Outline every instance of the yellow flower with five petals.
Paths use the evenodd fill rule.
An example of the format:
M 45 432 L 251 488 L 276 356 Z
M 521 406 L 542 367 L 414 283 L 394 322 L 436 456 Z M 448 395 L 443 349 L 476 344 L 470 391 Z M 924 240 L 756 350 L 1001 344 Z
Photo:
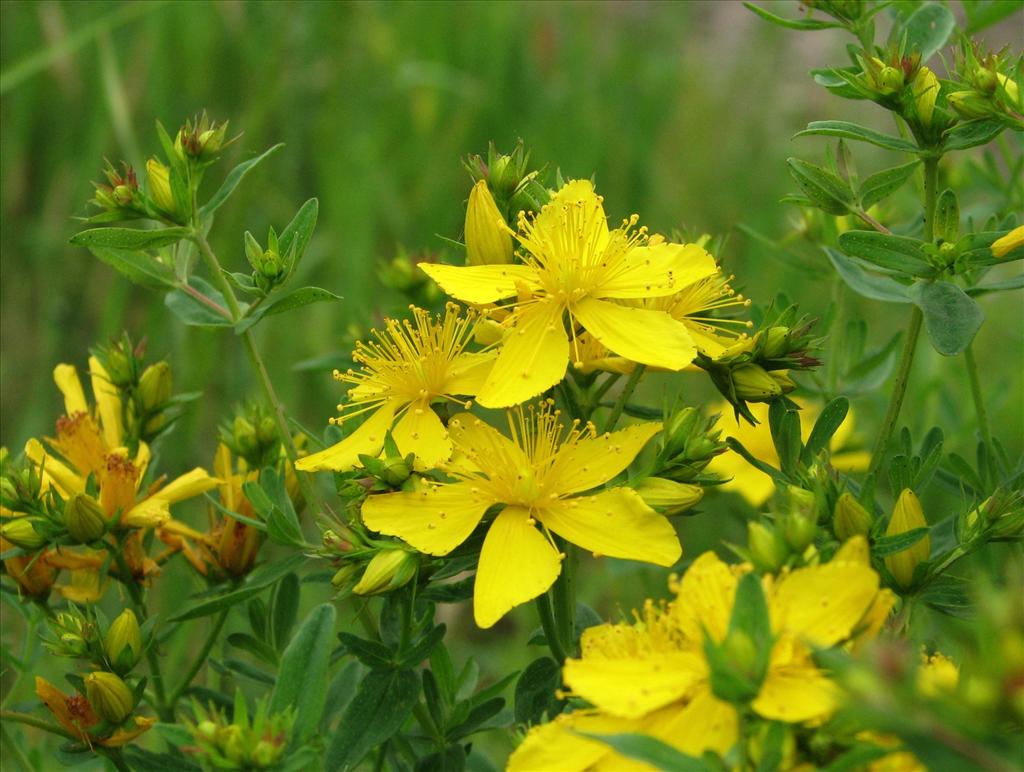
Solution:
M 545 593 L 560 573 L 562 557 L 552 538 L 553 533 L 594 553 L 670 566 L 680 557 L 681 549 L 676 532 L 667 519 L 647 506 L 636 492 L 627 487 L 611 487 L 591 495 L 578 495 L 602 486 L 624 470 L 661 427 L 659 423 L 645 423 L 597 436 L 592 427 L 563 427 L 558 413 L 545 404 L 538 409 L 509 411 L 510 439 L 471 414 L 456 415 L 448 425 L 457 452 L 448 470 L 456 482 L 370 497 L 362 504 L 362 522 L 374 531 L 401 538 L 424 554 L 446 555 L 469 537 L 491 506 L 501 506 L 484 539 L 474 586 L 474 616 L 479 627 L 490 627 L 514 607 Z
M 479 306 L 516 297 L 514 308 L 505 323 L 508 329 L 495 365 L 476 397 L 484 407 L 507 407 L 527 401 L 562 380 L 570 360 L 582 367 L 577 336 L 585 329 L 610 351 L 635 362 L 677 371 L 691 363 L 698 349 L 686 325 L 664 311 L 625 305 L 618 301 L 673 295 L 680 288 L 717 273 L 715 259 L 697 244 L 676 244 L 648 237 L 646 228 L 636 228 L 636 215 L 614 230 L 609 228 L 602 201 L 588 180 L 577 180 L 568 182 L 532 220 L 521 214 L 516 237 L 523 249 L 525 265 L 484 265 L 460 267 L 423 263 L 419 266 L 451 296 Z
M 300 459 L 295 466 L 300 471 L 347 471 L 360 465 L 359 455 L 377 456 L 383 448 L 386 433 L 390 430 L 401 454 L 415 453 L 417 469 L 437 467 L 451 457 L 452 446 L 447 430 L 430 406 L 437 400 L 454 401 L 463 407 L 469 404 L 458 398 L 477 394 L 494 360 L 494 352 L 470 352 L 465 349 L 471 340 L 479 317 L 474 311 L 461 317 L 458 306 L 449 303 L 443 316 L 433 316 L 427 311 L 412 306 L 413 321 L 386 319 L 384 331 L 373 330 L 375 340 L 358 344 L 352 358 L 361 365 L 360 370 L 335 371 L 334 378 L 350 385 L 347 404 L 337 406 L 343 415 L 330 421 L 339 425 L 359 415 L 371 413 L 359 428 L 335 445 Z

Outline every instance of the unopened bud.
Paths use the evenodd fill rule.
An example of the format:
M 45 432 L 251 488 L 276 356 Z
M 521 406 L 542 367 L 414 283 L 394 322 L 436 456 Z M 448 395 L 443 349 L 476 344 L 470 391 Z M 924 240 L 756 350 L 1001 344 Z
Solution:
M 166 403 L 172 397 L 172 374 L 170 364 L 165 361 L 161 361 L 147 367 L 140 378 L 139 389 L 143 404 L 147 411 L 153 411 Z
M 129 185 L 117 185 L 112 190 L 110 195 L 115 203 L 121 207 L 126 207 L 131 204 L 134 196 L 134 191 Z
M 749 522 L 748 527 L 748 545 L 753 564 L 760 572 L 773 573 L 783 566 L 789 556 L 789 549 L 783 536 L 774 529 L 757 522 Z
M 817 532 L 817 522 L 805 513 L 797 512 L 791 512 L 784 518 L 784 536 L 789 547 L 796 553 L 800 553 L 813 542 Z
M 994 112 L 994 107 L 990 99 L 985 95 L 976 91 L 958 91 L 950 93 L 947 97 L 948 102 L 961 117 L 970 120 L 990 117 Z
M 256 766 L 262 768 L 269 767 L 278 759 L 285 747 L 283 744 L 277 745 L 267 740 L 260 740 L 256 744 L 252 751 L 251 756 L 252 763 Z
M 648 506 L 666 515 L 675 515 L 683 512 L 695 506 L 703 497 L 704 491 L 700 486 L 658 477 L 649 477 L 644 479 L 638 484 L 634 488 Z
M 85 544 L 95 541 L 103 534 L 107 526 L 107 519 L 100 503 L 87 494 L 74 494 L 66 501 L 64 515 L 64 523 L 69 534 L 77 543 Z
M 892 94 L 902 89 L 904 82 L 904 75 L 901 69 L 886 65 L 882 67 L 878 77 L 878 89 L 881 94 L 886 95 Z
M 334 575 L 331 580 L 331 584 L 337 589 L 342 589 L 351 583 L 354 579 L 359 570 L 359 566 L 355 563 L 345 563 Z
M 84 681 L 87 698 L 98 716 L 107 721 L 114 724 L 121 724 L 132 712 L 135 702 L 134 696 L 131 690 L 120 677 L 111 672 L 99 671 L 85 676 Z
M 19 517 L 4 524 L 0 529 L 0 534 L 8 541 L 17 546 L 27 550 L 35 550 L 46 544 L 46 539 L 35 529 L 35 523 L 40 521 L 36 518 Z
M 195 734 L 200 738 L 209 742 L 214 742 L 216 738 L 218 730 L 218 725 L 209 720 L 202 720 L 196 727 Z
M 158 208 L 168 214 L 175 214 L 176 208 L 174 197 L 170 185 L 170 169 L 155 158 L 151 158 L 146 163 L 149 191 L 151 197 Z
M 936 100 L 940 87 L 939 81 L 933 72 L 926 66 L 922 66 L 918 71 L 912 84 L 912 91 L 915 101 L 917 119 L 921 126 L 927 127 L 931 125 Z
M 503 217 L 497 207 L 485 180 L 479 180 L 470 192 L 465 221 L 465 236 L 467 252 L 467 265 L 506 264 L 512 261 L 513 246 L 511 237 Z
M 834 533 L 839 540 L 844 542 L 855 536 L 868 534 L 872 523 L 872 516 L 857 500 L 850 492 L 846 491 L 840 495 L 835 506 L 832 523 Z
M 418 561 L 415 555 L 402 549 L 386 549 L 379 552 L 371 559 L 359 581 L 353 589 L 354 594 L 367 595 L 382 593 L 401 587 L 409 581 L 415 573 L 418 565 Z
M 996 78 L 1006 99 L 1010 104 L 1010 106 L 1017 107 L 1021 107 L 1019 88 L 1017 82 L 1001 73 L 996 73 Z
M 231 724 L 220 729 L 217 738 L 217 744 L 224 755 L 230 760 L 236 762 L 241 762 L 245 759 L 244 734 L 242 727 L 235 724 Z
M 788 353 L 789 328 L 780 326 L 776 326 L 768 329 L 763 333 L 762 356 L 768 359 L 772 359 L 784 356 Z
M 255 451 L 258 445 L 258 440 L 255 428 L 251 422 L 245 417 L 241 415 L 237 415 L 234 419 L 233 426 L 234 440 L 238 451 L 242 456 L 250 454 Z
M 116 672 L 123 674 L 128 672 L 135 665 L 142 653 L 142 642 L 140 629 L 137 618 L 131 609 L 125 609 L 114 621 L 108 630 L 104 640 L 104 650 L 108 661 Z
M 930 535 L 926 534 L 911 546 L 899 552 L 885 557 L 884 561 L 887 568 L 901 588 L 908 589 L 913 585 L 914 572 L 918 565 L 930 557 Z M 903 490 L 898 499 L 886 531 L 886 536 L 894 536 L 928 526 L 918 497 L 909 488 Z
M 748 363 L 734 368 L 731 373 L 736 395 L 739 399 L 753 402 L 770 401 L 780 396 L 783 392 L 782 386 L 776 379 L 763 368 L 756 364 Z

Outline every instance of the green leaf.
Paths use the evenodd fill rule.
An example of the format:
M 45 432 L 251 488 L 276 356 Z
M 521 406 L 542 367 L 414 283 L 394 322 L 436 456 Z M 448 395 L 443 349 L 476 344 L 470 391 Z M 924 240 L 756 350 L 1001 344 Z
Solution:
M 278 662 L 278 657 L 276 652 L 266 642 L 262 641 L 247 633 L 233 633 L 227 636 L 227 643 L 232 646 L 243 650 L 267 664 L 272 666 L 276 666 Z
M 956 193 L 951 189 L 946 188 L 938 198 L 936 205 L 933 229 L 935 239 L 955 244 L 959 235 L 959 207 Z
M 874 541 L 871 547 L 871 554 L 876 557 L 884 557 L 902 552 L 911 547 L 925 537 L 930 532 L 926 526 L 890 536 L 883 536 Z
M 1024 273 L 1023 273 L 1005 280 L 977 286 L 966 288 L 964 292 L 973 297 L 995 292 L 1013 290 L 1024 288 Z
M 397 732 L 410 714 L 419 697 L 420 679 L 416 672 L 407 669 L 384 671 L 378 670 L 370 671 L 362 680 L 354 697 L 347 707 L 339 723 L 339 728 L 330 740 L 324 761 L 324 769 L 328 772 L 337 772 L 352 768 L 373 748 L 377 747 Z
M 1010 231 L 989 231 L 967 234 L 957 242 L 958 263 L 967 264 L 976 267 L 1005 263 L 1024 258 L 1024 247 L 1018 247 L 1001 257 L 997 257 L 992 253 L 991 246 L 998 239 L 1006 235 Z
M 846 121 L 829 120 L 811 122 L 805 130 L 797 133 L 796 137 L 816 135 L 833 136 L 868 142 L 877 146 L 892 150 L 916 153 L 919 149 L 914 144 L 901 138 L 883 134 L 863 126 Z
M 314 608 L 306 618 L 284 651 L 269 708 L 272 713 L 294 708 L 296 715 L 292 736 L 295 746 L 301 745 L 312 736 L 317 727 L 324 704 L 328 687 L 327 670 L 334 633 L 336 614 L 333 604 L 325 603 Z
M 920 600 L 938 611 L 952 616 L 963 617 L 971 615 L 973 607 L 969 583 L 963 578 L 948 574 L 943 574 L 938 576 L 923 589 L 919 596 Z
M 481 726 L 501 711 L 505 704 L 505 699 L 497 697 L 482 702 L 471 709 L 466 719 L 446 732 L 446 739 L 450 742 L 454 742 L 472 734 L 485 727 Z
M 310 240 L 318 218 L 318 201 L 315 197 L 305 202 L 291 221 L 282 232 L 278 238 L 280 254 L 285 257 L 291 254 L 294 247 L 292 272 L 301 259 Z
M 514 715 L 516 723 L 533 724 L 540 722 L 545 712 L 551 708 L 555 701 L 555 692 L 561 684 L 561 669 L 556 661 L 549 657 L 541 657 L 530 663 L 523 672 L 516 683 L 514 701 Z
M 79 246 L 135 250 L 154 249 L 176 243 L 189 235 L 189 229 L 178 227 L 148 230 L 142 229 L 108 227 L 89 229 L 78 233 L 70 239 L 70 243 Z
M 297 618 L 300 596 L 300 583 L 296 574 L 292 573 L 285 576 L 275 589 L 272 607 L 273 619 L 273 640 L 275 647 L 279 650 L 285 646 Z
M 801 457 L 805 464 L 809 464 L 820 451 L 827 447 L 832 437 L 842 424 L 849 412 L 849 400 L 844 397 L 837 397 L 827 404 L 819 416 L 808 438 Z
M 290 291 L 273 295 L 266 301 L 255 309 L 252 314 L 239 321 L 235 328 L 236 334 L 242 334 L 266 316 L 270 316 L 310 304 L 319 302 L 343 300 L 342 297 L 322 288 L 307 286 Z
M 362 663 L 373 669 L 389 669 L 395 664 L 395 652 L 389 647 L 378 641 L 363 639 L 349 633 L 339 633 L 338 638 L 342 645 L 348 653 L 354 656 Z
M 185 610 L 168 620 L 173 623 L 210 615 L 239 603 L 255 595 L 304 564 L 308 558 L 301 554 L 295 554 L 288 557 L 264 564 L 251 573 L 239 588 L 209 599 L 204 599 L 191 606 L 187 606 Z
M 962 150 L 986 144 L 1000 134 L 1005 127 L 1003 123 L 990 119 L 983 119 L 959 124 L 947 132 L 945 136 L 944 149 L 947 151 Z
M 744 2 L 744 6 L 765 20 L 773 24 L 789 29 L 808 31 L 843 27 L 840 23 L 807 18 L 803 19 L 789 19 L 775 15 L 751 2 Z
M 173 269 L 147 253 L 114 248 L 93 246 L 89 249 L 95 257 L 116 270 L 132 282 L 139 285 L 155 289 L 164 289 L 175 286 L 176 282 Z
M 795 467 L 799 457 L 801 445 L 801 428 L 797 409 L 788 407 L 784 400 L 778 399 L 771 403 L 769 409 L 769 424 L 772 437 L 780 463 L 780 468 L 784 474 L 791 474 L 795 471 Z
M 205 219 L 214 213 L 228 198 L 234 191 L 250 170 L 273 153 L 284 146 L 282 142 L 270 148 L 261 155 L 241 163 L 228 174 L 221 186 L 206 204 L 200 209 L 200 218 Z
M 911 303 L 910 299 L 906 296 L 907 287 L 891 278 L 868 273 L 850 258 L 838 251 L 830 248 L 824 248 L 826 253 L 836 270 L 849 287 L 862 296 L 872 299 L 886 302 L 903 303 Z
M 943 5 L 935 3 L 925 3 L 919 7 L 902 24 L 894 27 L 890 40 L 899 42 L 905 33 L 908 53 L 915 49 L 921 53 L 921 62 L 925 63 L 940 49 L 945 45 L 955 27 L 955 19 L 951 11 Z
M 1007 17 L 1024 9 L 1024 0 L 962 0 L 961 4 L 965 11 L 967 22 L 965 31 L 966 35 L 972 35 L 984 29 L 997 23 Z
M 847 214 L 854 201 L 854 194 L 847 183 L 837 175 L 819 166 L 794 158 L 788 158 L 787 163 L 791 175 L 815 206 L 830 214 L 837 215 Z
M 873 93 L 862 84 L 859 67 L 850 67 L 846 68 L 836 68 L 814 69 L 810 71 L 815 82 L 824 87 L 834 94 L 843 98 L 852 99 L 869 99 L 873 97 Z
M 848 255 L 862 259 L 888 270 L 912 276 L 927 277 L 934 275 L 935 270 L 928 262 L 923 243 L 915 239 L 907 237 L 868 231 L 853 230 L 842 233 L 839 238 L 839 246 Z
M 176 289 L 164 296 L 164 304 L 185 325 L 210 328 L 231 326 L 231 320 L 206 303 L 199 300 L 191 294 L 181 289 Z M 188 281 L 191 287 L 221 309 L 227 309 L 226 300 L 220 292 L 198 276 L 191 276 Z
M 648 735 L 632 733 L 625 733 L 602 735 L 586 733 L 577 733 L 581 735 L 607 744 L 620 754 L 629 758 L 644 762 L 663 772 L 709 772 L 710 768 L 700 759 L 684 754 L 666 743 Z
M 949 282 L 917 282 L 909 289 L 909 296 L 922 311 L 926 330 L 935 350 L 946 356 L 952 356 L 960 353 L 970 344 L 985 318 L 980 306 L 957 286 Z
M 774 480 L 781 482 L 787 482 L 787 478 L 778 470 L 753 456 L 742 444 L 739 440 L 731 436 L 726 438 L 726 443 L 731 449 L 742 457 L 751 465 L 768 475 Z
M 860 188 L 860 204 L 866 210 L 876 203 L 886 198 L 900 188 L 913 174 L 920 162 L 915 160 L 908 163 L 887 169 L 871 175 L 865 179 Z

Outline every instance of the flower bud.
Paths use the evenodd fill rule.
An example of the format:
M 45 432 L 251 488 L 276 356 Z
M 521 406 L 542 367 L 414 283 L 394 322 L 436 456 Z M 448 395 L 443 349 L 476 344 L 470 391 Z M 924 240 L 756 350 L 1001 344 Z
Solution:
M 506 264 L 512 261 L 513 248 L 511 235 L 501 214 L 496 205 L 485 180 L 479 180 L 470 192 L 465 221 L 465 236 L 467 252 L 467 265 Z
M 233 437 L 236 448 L 240 455 L 246 456 L 254 452 L 258 446 L 258 439 L 255 428 L 251 422 L 244 416 L 240 415 L 236 415 L 233 424 Z
M 928 67 L 922 66 L 918 71 L 912 84 L 912 91 L 915 101 L 915 106 L 918 120 L 921 126 L 927 127 L 931 125 L 934 108 L 940 87 L 938 79 Z
M 872 522 L 871 515 L 856 499 L 850 492 L 847 491 L 841 494 L 835 506 L 832 523 L 833 530 L 837 538 L 844 542 L 856 535 L 868 535 Z
M 153 411 L 165 404 L 172 397 L 172 373 L 169 363 L 164 360 L 147 367 L 140 378 L 139 389 L 143 404 L 147 411 Z
M 123 674 L 128 672 L 135 665 L 142 653 L 142 642 L 140 629 L 137 618 L 131 609 L 125 609 L 114 621 L 108 630 L 104 640 L 104 651 L 108 661 L 116 672 Z
M 245 757 L 244 731 L 242 727 L 235 724 L 231 724 L 220 729 L 218 733 L 217 743 L 224 755 L 230 760 L 236 762 L 241 762 Z
M 360 595 L 378 594 L 399 588 L 408 582 L 416 572 L 418 561 L 415 555 L 401 548 L 397 549 L 385 549 L 379 552 L 371 559 L 359 581 L 353 589 L 354 593 Z
M 777 571 L 786 561 L 789 555 L 789 549 L 783 537 L 775 529 L 769 528 L 758 522 L 749 522 L 748 527 L 748 544 L 752 562 L 759 571 L 770 573 Z
M 904 82 L 904 76 L 901 69 L 886 65 L 882 67 L 878 76 L 878 90 L 883 95 L 893 94 L 903 88 Z
M 990 117 L 994 112 L 994 107 L 989 98 L 977 91 L 959 91 L 948 94 L 947 98 L 948 102 L 959 115 L 968 120 Z
M 1020 107 L 1020 99 L 1019 90 L 1017 82 L 1001 73 L 996 73 L 996 79 L 1007 101 L 1014 107 Z
M 992 255 L 997 258 L 1003 258 L 1011 252 L 1024 246 L 1024 225 L 1015 228 L 1005 235 L 992 243 L 991 247 Z
M 731 373 L 736 395 L 738 399 L 755 402 L 764 401 L 770 401 L 780 396 L 783 392 L 782 386 L 776 379 L 759 365 L 751 363 L 736 366 Z
M 912 586 L 914 571 L 918 565 L 930 557 L 930 535 L 927 534 L 913 545 L 902 551 L 885 557 L 884 561 L 887 568 L 902 589 L 907 589 Z M 898 499 L 886 531 L 886 536 L 898 535 L 918 528 L 927 527 L 927 522 L 917 496 L 909 489 L 904 489 Z
M 691 484 L 683 483 L 659 477 L 649 477 L 642 480 L 634 488 L 648 506 L 666 515 L 674 515 L 679 514 L 695 506 L 703 498 L 704 490 L 700 486 Z
M 776 326 L 764 330 L 762 344 L 762 356 L 768 359 L 772 359 L 781 357 L 788 353 L 789 328 L 781 326 Z
M 778 386 L 782 394 L 786 394 L 790 393 L 796 389 L 796 384 L 788 375 L 788 370 L 773 370 L 768 373 Z
M 174 197 L 170 185 L 170 169 L 155 158 L 151 158 L 146 163 L 149 191 L 151 197 L 158 208 L 168 214 L 175 214 L 176 208 Z
M 253 764 L 259 768 L 264 768 L 272 766 L 281 755 L 285 748 L 284 744 L 275 744 L 268 740 L 263 739 L 257 742 L 252 751 L 250 757 Z
M 217 546 L 218 563 L 229 574 L 236 577 L 245 576 L 253 567 L 262 541 L 260 531 L 253 527 L 231 518 L 225 518 L 222 523 Z
M 815 519 L 802 512 L 791 512 L 785 517 L 783 525 L 785 541 L 795 553 L 801 553 L 808 546 L 812 544 L 817 533 L 817 524 Z
M 122 724 L 134 710 L 135 700 L 131 690 L 120 677 L 112 673 L 103 671 L 97 671 L 85 676 L 84 680 L 87 697 L 97 715 L 113 724 Z
M 64 524 L 69 534 L 77 543 L 85 544 L 95 541 L 106 531 L 107 519 L 101 504 L 87 494 L 74 494 L 66 501 L 64 513 Z
M 46 544 L 46 539 L 34 527 L 35 523 L 39 522 L 38 518 L 19 517 L 5 523 L 0 529 L 0 534 L 8 541 L 17 546 L 27 550 L 35 550 Z
M 342 589 L 351 583 L 360 567 L 355 563 L 346 563 L 335 573 L 331 580 L 331 584 L 337 589 Z
M 195 732 L 198 737 L 209 742 L 214 742 L 216 738 L 218 729 L 217 724 L 209 720 L 203 720 L 197 724 Z

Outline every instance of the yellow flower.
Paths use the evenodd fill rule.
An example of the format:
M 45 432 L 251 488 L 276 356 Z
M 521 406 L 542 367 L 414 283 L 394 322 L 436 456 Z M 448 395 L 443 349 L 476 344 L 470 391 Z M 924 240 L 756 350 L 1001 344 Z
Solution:
M 909 547 L 895 554 L 887 555 L 884 559 L 885 565 L 901 588 L 908 589 L 913 583 L 914 571 L 919 564 L 929 558 L 931 549 L 930 536 L 927 534 Z M 886 531 L 887 536 L 899 535 L 918 528 L 927 527 L 927 522 L 917 496 L 909 489 L 904 489 L 898 499 Z
M 755 507 L 762 505 L 774 493 L 775 485 L 770 477 L 748 463 L 738 453 L 728 452 L 715 457 L 708 470 L 730 479 L 720 488 L 738 493 Z M 759 423 L 755 427 L 735 417 L 727 404 L 723 403 L 716 408 L 724 414 L 719 422 L 725 436 L 736 437 L 755 458 L 777 467 L 779 462 L 768 424 L 768 403 L 752 403 L 747 405 Z M 830 464 L 840 471 L 856 471 L 866 469 L 870 462 L 870 454 L 866 451 L 844 450 L 854 437 L 854 416 L 852 408 L 830 442 Z M 801 399 L 795 399 L 801 407 L 802 439 L 806 441 L 820 410 L 820 406 Z
M 570 359 L 570 335 L 574 351 L 571 359 L 582 366 L 578 340 L 579 328 L 585 329 L 609 350 L 632 361 L 679 371 L 693 360 L 698 348 L 686 326 L 665 312 L 622 305 L 619 300 L 666 296 L 718 271 L 714 259 L 699 246 L 650 241 L 645 228 L 636 229 L 636 215 L 610 231 L 601 200 L 588 180 L 568 182 L 532 220 L 521 214 L 516 236 L 525 251 L 525 265 L 487 265 L 460 267 L 423 263 L 419 266 L 449 294 L 471 304 L 488 304 L 515 297 L 514 309 L 506 321 L 508 331 L 494 367 L 476 398 L 485 407 L 503 407 L 522 403 L 557 383 L 564 375 Z M 568 311 L 569 335 L 563 321 Z
M 992 253 L 996 258 L 1002 258 L 1011 252 L 1019 248 L 1024 247 L 1024 224 L 1012 230 L 1004 236 L 995 241 L 991 246 Z
M 170 185 L 170 169 L 155 158 L 150 158 L 146 165 L 150 195 L 159 209 L 168 214 L 174 214 L 176 210 L 175 200 Z
M 383 447 L 386 433 L 389 429 L 402 454 L 415 453 L 417 469 L 436 467 L 450 458 L 452 447 L 448 432 L 430 406 L 434 401 L 443 400 L 464 404 L 456 396 L 472 396 L 477 393 L 494 361 L 494 352 L 469 352 L 465 349 L 471 340 L 478 317 L 474 312 L 460 318 L 458 306 L 449 303 L 442 318 L 413 306 L 413 321 L 386 319 L 384 331 L 373 331 L 377 340 L 358 344 L 353 357 L 361 366 L 360 371 L 334 372 L 335 379 L 351 385 L 347 405 L 338 405 L 345 414 L 330 421 L 339 425 L 358 415 L 372 413 L 357 430 L 336 445 L 298 460 L 295 468 L 306 471 L 332 470 L 343 471 L 359 466 L 359 455 L 377 456 Z
M 636 624 L 610 624 L 586 629 L 582 641 L 582 658 L 566 661 L 563 678 L 574 694 L 596 707 L 560 716 L 553 723 L 533 729 L 509 760 L 509 771 L 630 769 L 629 763 L 602 742 L 581 737 L 573 732 L 611 733 L 636 732 L 651 735 L 689 755 L 700 756 L 706 749 L 725 754 L 739 738 L 737 708 L 713 695 L 704 646 L 705 634 L 718 644 L 726 638 L 737 586 L 747 567 L 731 567 L 709 551 L 698 558 L 675 588 L 677 599 L 665 608 L 648 603 Z M 763 718 L 791 723 L 817 721 L 828 717 L 836 707 L 837 688 L 811 658 L 812 647 L 832 647 L 848 639 L 878 594 L 878 577 L 867 565 L 837 557 L 833 562 L 763 579 L 774 640 L 767 673 L 750 707 Z
M 57 365 L 53 378 L 64 396 L 66 413 L 57 422 L 57 437 L 45 440 L 51 449 L 63 458 L 64 462 L 50 452 L 36 439 L 29 440 L 25 449 L 26 455 L 39 468 L 45 489 L 54 488 L 65 500 L 86 492 L 86 479 L 93 474 L 100 487 L 99 502 L 108 520 L 119 515 L 118 526 L 128 528 L 148 528 L 159 524 L 169 519 L 171 504 L 199 495 L 215 486 L 217 481 L 204 470 L 197 468 L 161 487 L 142 490 L 141 486 L 150 458 L 149 446 L 141 442 L 135 457 L 129 457 L 124 441 L 121 400 L 98 359 L 90 356 L 89 362 L 96 412 L 90 412 L 76 369 L 68 364 Z
M 47 559 L 49 553 L 44 552 L 40 555 L 32 554 L 9 558 L 3 561 L 4 571 L 17 583 L 20 592 L 30 597 L 43 599 L 47 598 L 56 578 L 56 569 L 50 565 Z M 13 549 L 15 545 L 0 536 L 0 553 Z
M 474 616 L 479 627 L 490 627 L 508 611 L 546 591 L 560 573 L 562 556 L 554 544 L 551 531 L 585 549 L 607 556 L 647 561 L 665 566 L 675 563 L 682 551 L 671 523 L 648 507 L 634 490 L 616 486 L 588 496 L 575 495 L 600 487 L 625 469 L 661 426 L 650 422 L 596 437 L 592 426 L 563 428 L 558 413 L 545 404 L 539 409 L 508 411 L 511 440 L 469 413 L 453 417 L 449 426 L 459 460 L 449 471 L 458 482 L 371 497 L 362 505 L 362 521 L 373 530 L 401 538 L 423 553 L 445 556 L 470 536 L 490 506 L 503 506 L 489 526 L 479 559 L 474 591 Z

